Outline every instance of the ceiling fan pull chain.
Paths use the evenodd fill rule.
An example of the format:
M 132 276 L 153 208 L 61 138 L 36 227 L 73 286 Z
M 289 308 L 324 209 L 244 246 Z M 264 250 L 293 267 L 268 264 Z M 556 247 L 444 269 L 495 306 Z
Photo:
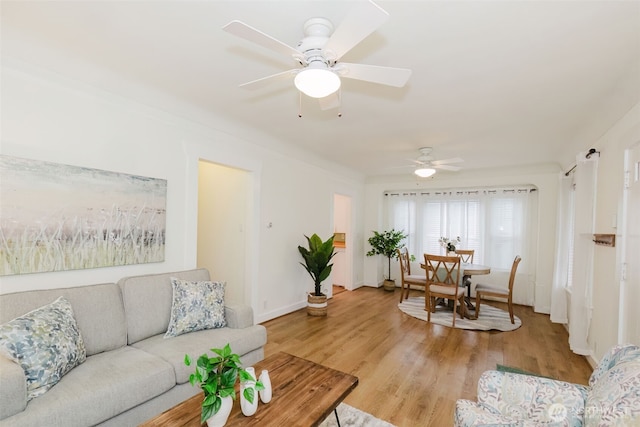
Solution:
M 301 118 L 302 118 L 302 94 L 303 93 L 299 92 L 299 108 L 298 117 Z

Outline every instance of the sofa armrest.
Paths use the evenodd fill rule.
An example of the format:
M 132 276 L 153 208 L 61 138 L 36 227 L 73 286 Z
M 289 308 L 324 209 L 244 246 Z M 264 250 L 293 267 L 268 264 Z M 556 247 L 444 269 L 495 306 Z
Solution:
M 27 387 L 25 374 L 22 368 L 16 363 L 0 354 L 0 420 L 11 416 L 21 412 L 26 408 L 27 402 Z
M 487 371 L 482 374 L 478 383 L 478 404 L 490 408 L 492 412 L 522 420 L 530 420 L 544 422 L 567 420 L 569 425 L 581 425 L 584 415 L 584 410 L 588 389 L 584 386 L 556 380 L 534 376 L 495 371 Z
M 640 348 L 637 346 L 629 344 L 625 344 L 623 345 L 618 345 L 611 348 L 600 361 L 592 373 L 589 380 L 589 386 L 593 387 L 600 378 L 610 369 L 622 361 L 630 358 L 633 359 L 638 358 Z
M 228 328 L 239 329 L 249 327 L 254 325 L 253 315 L 253 311 L 251 307 L 246 305 L 225 305 L 225 317 L 227 324 Z

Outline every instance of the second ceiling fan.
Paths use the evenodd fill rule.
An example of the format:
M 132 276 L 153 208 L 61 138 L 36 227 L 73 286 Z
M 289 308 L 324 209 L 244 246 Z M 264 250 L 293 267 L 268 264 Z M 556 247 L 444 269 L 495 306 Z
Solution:
M 420 155 L 413 161 L 415 164 L 415 168 L 414 173 L 418 176 L 424 178 L 430 177 L 436 173 L 436 169 L 439 169 L 451 171 L 459 171 L 461 167 L 452 165 L 456 163 L 461 163 L 465 160 L 461 158 L 454 158 L 438 160 L 435 160 L 432 155 L 433 147 L 423 147 L 419 149 Z
M 326 109 L 337 108 L 340 104 L 338 93 L 341 86 L 341 78 L 354 79 L 396 87 L 402 87 L 407 83 L 412 71 L 407 69 L 341 62 L 341 57 L 381 26 L 388 19 L 389 14 L 372 1 L 358 2 L 335 30 L 331 22 L 325 18 L 310 18 L 304 25 L 304 37 L 294 48 L 240 21 L 235 20 L 224 26 L 223 30 L 291 58 L 301 66 L 242 84 L 241 87 L 256 88 L 280 79 L 293 79 L 296 88 L 308 96 L 319 99 L 321 108 Z

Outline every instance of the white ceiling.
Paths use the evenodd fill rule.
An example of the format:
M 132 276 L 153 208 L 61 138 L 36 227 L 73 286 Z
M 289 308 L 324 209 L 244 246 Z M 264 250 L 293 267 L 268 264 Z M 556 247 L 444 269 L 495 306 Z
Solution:
M 284 81 L 256 91 L 238 88 L 239 84 L 296 67 L 292 60 L 220 30 L 223 25 L 236 18 L 294 47 L 303 36 L 302 25 L 309 17 L 326 16 L 337 26 L 355 3 L 346 1 L 1 1 L 2 56 L 43 67 L 147 103 L 175 110 L 185 106 L 213 113 L 223 127 L 225 121 L 243 123 L 249 136 L 257 129 L 277 139 L 311 151 L 366 175 L 411 173 L 407 159 L 418 157 L 418 147 L 433 146 L 435 158 L 463 157 L 465 169 L 534 165 L 555 162 L 564 167 L 571 160 L 580 129 L 590 125 L 596 139 L 640 98 L 640 1 L 377 1 L 390 15 L 389 21 L 343 57 L 343 61 L 413 69 L 409 83 L 402 89 L 343 79 L 341 117 L 337 118 L 337 110 L 321 111 L 314 99 L 302 97 L 302 118 L 298 117 L 300 99 L 291 82 Z M 624 79 L 626 96 L 607 100 Z M 604 104 L 612 117 L 600 114 Z

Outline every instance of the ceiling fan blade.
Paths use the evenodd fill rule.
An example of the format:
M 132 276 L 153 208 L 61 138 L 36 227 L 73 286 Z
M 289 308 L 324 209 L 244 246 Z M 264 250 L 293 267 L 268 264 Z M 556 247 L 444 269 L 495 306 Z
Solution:
M 222 29 L 234 35 L 286 56 L 297 58 L 302 56 L 300 52 L 294 48 L 238 20 L 234 20 L 227 24 Z
M 369 0 L 365 2 L 358 2 L 354 8 L 352 8 L 345 18 L 335 30 L 323 49 L 332 60 L 336 61 L 382 25 L 389 17 L 388 13 L 372 1 Z
M 323 98 L 318 99 L 321 110 L 328 110 L 340 107 L 341 103 L 341 100 L 339 95 L 339 91 L 338 91 Z
M 414 168 L 415 170 L 416 165 L 404 165 L 400 166 L 392 166 L 384 168 L 385 170 L 400 169 Z
M 449 159 L 437 160 L 432 162 L 432 164 L 436 165 L 440 165 L 456 163 L 461 163 L 465 161 L 461 158 L 451 158 Z
M 289 79 L 296 75 L 299 69 L 292 69 L 286 71 L 268 76 L 258 79 L 244 83 L 238 86 L 248 89 L 258 89 L 279 80 Z
M 433 167 L 437 169 L 452 171 L 458 171 L 462 169 L 461 167 L 448 165 L 442 165 L 432 164 Z
M 405 69 L 370 65 L 349 63 L 338 63 L 334 68 L 340 77 L 366 81 L 396 87 L 403 87 L 407 82 L 412 72 L 410 69 Z

